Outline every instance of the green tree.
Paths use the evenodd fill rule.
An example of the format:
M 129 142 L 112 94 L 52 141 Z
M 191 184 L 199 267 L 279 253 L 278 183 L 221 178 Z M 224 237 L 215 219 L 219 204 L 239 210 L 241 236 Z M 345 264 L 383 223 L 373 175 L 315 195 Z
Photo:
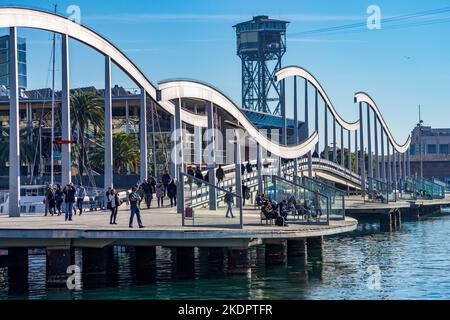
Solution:
M 140 160 L 140 152 L 139 143 L 134 134 L 126 133 L 118 133 L 113 135 L 113 171 L 120 174 L 127 172 L 127 166 L 129 166 L 131 172 L 137 173 Z M 91 167 L 104 169 L 104 146 L 97 148 L 91 152 L 89 152 L 89 163 Z
M 78 144 L 74 146 L 74 152 L 78 158 L 78 169 L 81 176 L 83 175 L 85 165 L 87 162 L 87 156 L 89 144 L 96 145 L 95 140 L 102 140 L 104 127 L 104 104 L 99 95 L 95 93 L 75 91 L 71 96 L 71 122 L 73 133 L 73 137 L 77 137 Z

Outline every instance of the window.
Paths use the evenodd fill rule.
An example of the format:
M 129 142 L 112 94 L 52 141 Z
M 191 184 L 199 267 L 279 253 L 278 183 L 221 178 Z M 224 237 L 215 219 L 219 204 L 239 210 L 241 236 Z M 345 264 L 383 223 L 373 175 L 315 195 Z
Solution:
M 410 155 L 415 155 L 415 144 L 411 144 L 410 147 Z
M 440 144 L 439 146 L 439 150 L 440 154 L 449 154 L 449 145 L 447 144 Z
M 428 144 L 427 147 L 427 153 L 430 154 L 436 154 L 437 152 L 436 148 L 436 144 Z

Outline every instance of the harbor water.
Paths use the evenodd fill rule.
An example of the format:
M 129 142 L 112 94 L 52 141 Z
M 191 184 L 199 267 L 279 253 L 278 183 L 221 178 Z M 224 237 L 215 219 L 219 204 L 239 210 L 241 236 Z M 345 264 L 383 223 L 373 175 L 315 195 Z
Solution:
M 182 270 L 175 268 L 173 250 L 158 247 L 156 270 L 142 274 L 137 273 L 133 249 L 115 246 L 113 262 L 107 274 L 82 275 L 82 288 L 78 291 L 65 288 L 46 288 L 46 263 L 44 250 L 29 250 L 29 269 L 27 282 L 8 284 L 8 267 L 0 266 L 0 299 L 205 299 L 426 299 L 450 299 L 450 215 L 438 214 L 416 221 L 404 221 L 399 232 L 380 232 L 378 221 L 361 221 L 356 231 L 338 236 L 326 237 L 323 254 L 313 253 L 305 259 L 300 258 L 290 259 L 285 266 L 266 266 L 264 255 L 264 246 L 251 248 L 251 273 L 232 275 L 227 273 L 226 261 L 207 262 L 205 251 L 196 250 L 195 259 L 192 265 L 186 264 Z M 76 251 L 76 262 L 81 259 L 80 252 Z

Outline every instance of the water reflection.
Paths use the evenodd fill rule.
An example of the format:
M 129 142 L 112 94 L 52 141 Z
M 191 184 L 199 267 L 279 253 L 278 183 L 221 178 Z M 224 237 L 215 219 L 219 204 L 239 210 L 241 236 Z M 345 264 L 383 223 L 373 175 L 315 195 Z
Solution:
M 450 217 L 440 216 L 421 221 L 406 221 L 399 232 L 380 232 L 376 223 L 372 221 L 362 222 L 354 233 L 326 238 L 323 251 L 310 251 L 306 257 L 289 257 L 286 264 L 266 266 L 264 246 L 252 247 L 249 252 L 250 272 L 243 274 L 229 275 L 227 251 L 219 249 L 178 250 L 173 248 L 156 248 L 153 259 L 150 252 L 139 252 L 129 247 L 114 247 L 107 259 L 107 266 L 98 270 L 90 270 L 84 266 L 82 250 L 75 250 L 75 263 L 83 266 L 82 291 L 70 291 L 65 288 L 46 288 L 46 250 L 28 250 L 29 268 L 10 268 L 4 264 L 0 264 L 0 298 L 59 299 L 174 299 L 212 299 L 216 298 L 237 299 L 450 299 L 450 279 L 448 275 L 450 268 L 450 232 Z M 381 273 L 379 290 L 373 290 L 368 287 L 368 266 L 377 266 Z

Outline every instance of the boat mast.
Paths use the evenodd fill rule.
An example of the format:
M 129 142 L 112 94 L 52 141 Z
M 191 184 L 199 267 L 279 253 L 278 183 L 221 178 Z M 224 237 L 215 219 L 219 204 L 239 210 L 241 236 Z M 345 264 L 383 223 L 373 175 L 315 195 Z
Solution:
M 50 185 L 54 186 L 54 123 L 55 95 L 55 66 L 56 38 L 56 34 L 54 31 L 53 36 L 53 41 L 52 64 L 52 92 L 51 115 L 51 145 L 50 149 L 51 153 L 51 170 Z M 54 11 L 56 14 L 57 10 L 57 6 L 55 3 L 54 7 Z

